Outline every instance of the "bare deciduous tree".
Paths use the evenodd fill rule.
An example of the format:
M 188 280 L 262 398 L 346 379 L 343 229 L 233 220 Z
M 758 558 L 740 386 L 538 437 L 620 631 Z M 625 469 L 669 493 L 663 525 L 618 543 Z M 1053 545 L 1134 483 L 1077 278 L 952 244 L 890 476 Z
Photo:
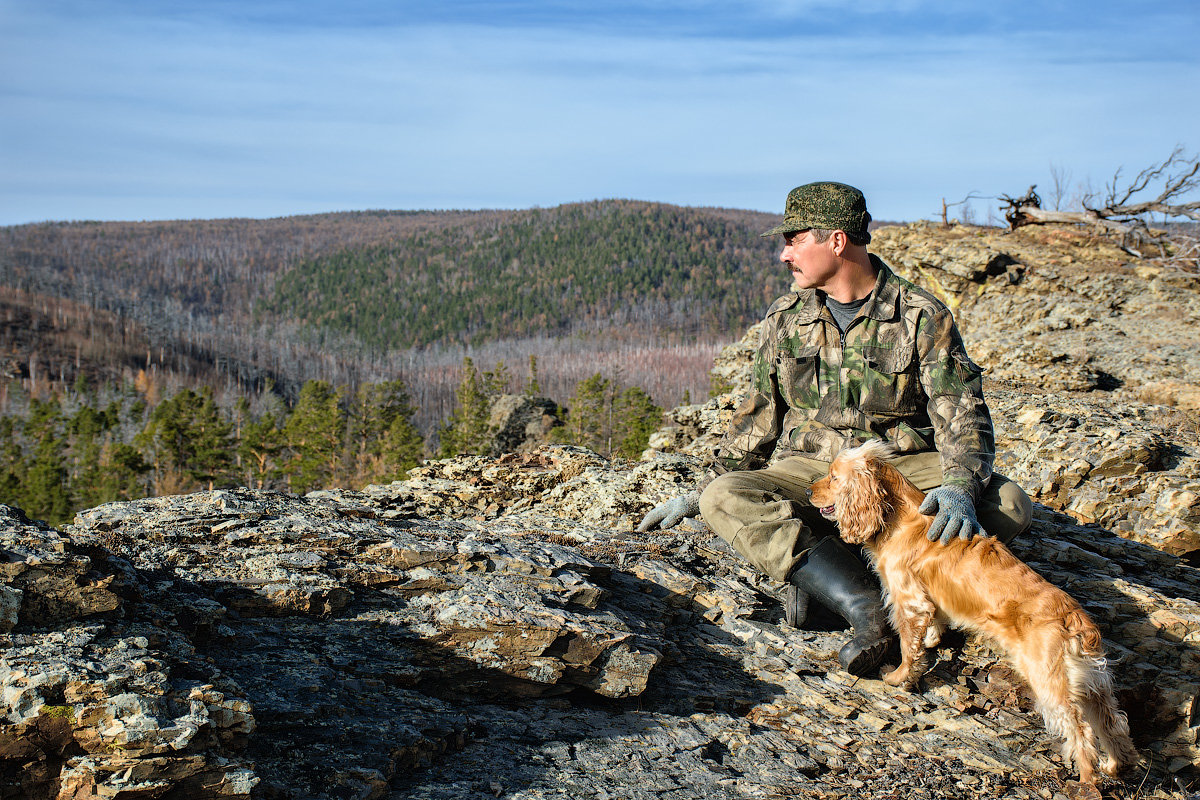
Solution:
M 1071 176 L 1069 170 L 1063 167 L 1051 163 L 1050 172 L 1053 186 L 1049 197 L 1051 205 L 1054 210 L 1061 210 L 1067 194 Z

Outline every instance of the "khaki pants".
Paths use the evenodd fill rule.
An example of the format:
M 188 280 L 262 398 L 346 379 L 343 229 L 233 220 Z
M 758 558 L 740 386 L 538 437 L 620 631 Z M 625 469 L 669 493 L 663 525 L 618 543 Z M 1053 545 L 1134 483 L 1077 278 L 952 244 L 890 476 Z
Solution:
M 716 478 L 705 490 L 699 500 L 704 521 L 757 569 L 778 581 L 785 581 L 802 559 L 806 551 L 826 536 L 837 536 L 836 525 L 822 517 L 809 501 L 807 490 L 816 481 L 828 474 L 830 463 L 800 455 L 783 459 L 761 470 L 730 472 Z M 988 534 L 1006 543 L 1030 528 L 1032 518 L 1032 502 L 1023 490 L 1012 481 L 994 473 L 975 506 L 979 522 Z M 942 484 L 943 476 L 937 451 L 896 456 L 890 462 L 921 490 L 925 492 Z

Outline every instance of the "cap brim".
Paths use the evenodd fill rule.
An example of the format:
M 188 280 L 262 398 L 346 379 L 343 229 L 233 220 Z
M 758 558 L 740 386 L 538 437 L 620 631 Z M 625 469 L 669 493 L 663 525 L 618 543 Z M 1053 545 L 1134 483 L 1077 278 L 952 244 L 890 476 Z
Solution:
M 810 229 L 810 227 L 796 222 L 786 222 L 787 221 L 761 234 L 760 237 L 768 237 L 796 232 Z

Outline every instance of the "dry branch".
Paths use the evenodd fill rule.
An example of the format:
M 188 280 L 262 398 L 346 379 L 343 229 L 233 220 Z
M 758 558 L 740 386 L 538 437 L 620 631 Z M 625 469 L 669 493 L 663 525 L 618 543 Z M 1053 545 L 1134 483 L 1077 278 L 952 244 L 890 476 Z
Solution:
M 1122 249 L 1138 257 L 1144 256 L 1137 248 L 1153 243 L 1162 248 L 1163 231 L 1150 230 L 1148 217 L 1153 214 L 1200 221 L 1200 201 L 1185 201 L 1187 196 L 1200 188 L 1200 157 L 1187 155 L 1178 146 L 1166 160 L 1142 170 L 1127 184 L 1121 184 L 1121 169 L 1117 170 L 1108 186 L 1103 203 L 1092 203 L 1090 198 L 1084 198 L 1078 211 L 1062 211 L 1043 208 L 1035 186 L 1031 186 L 1024 196 L 1016 198 L 1000 194 L 1005 217 L 1011 229 L 1033 224 L 1060 223 L 1083 224 L 1120 237 Z M 1144 199 L 1149 187 L 1161 185 L 1159 193 L 1151 199 Z

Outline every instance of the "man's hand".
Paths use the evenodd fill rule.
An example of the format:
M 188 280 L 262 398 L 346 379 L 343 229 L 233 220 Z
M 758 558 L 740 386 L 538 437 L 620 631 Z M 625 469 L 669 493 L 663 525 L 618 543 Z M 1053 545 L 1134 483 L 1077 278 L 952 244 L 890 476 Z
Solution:
M 976 535 L 985 537 L 988 535 L 978 521 L 973 500 L 966 490 L 952 486 L 941 486 L 930 491 L 918 510 L 920 514 L 931 515 L 936 514 L 927 534 L 927 538 L 931 541 L 940 538 L 941 544 L 946 545 L 956 536 L 968 541 Z
M 674 498 L 664 502 L 657 506 L 648 513 L 637 527 L 637 531 L 643 532 L 655 527 L 666 529 L 673 527 L 686 517 L 696 517 L 700 514 L 699 502 L 700 492 L 694 491 L 686 495 Z

